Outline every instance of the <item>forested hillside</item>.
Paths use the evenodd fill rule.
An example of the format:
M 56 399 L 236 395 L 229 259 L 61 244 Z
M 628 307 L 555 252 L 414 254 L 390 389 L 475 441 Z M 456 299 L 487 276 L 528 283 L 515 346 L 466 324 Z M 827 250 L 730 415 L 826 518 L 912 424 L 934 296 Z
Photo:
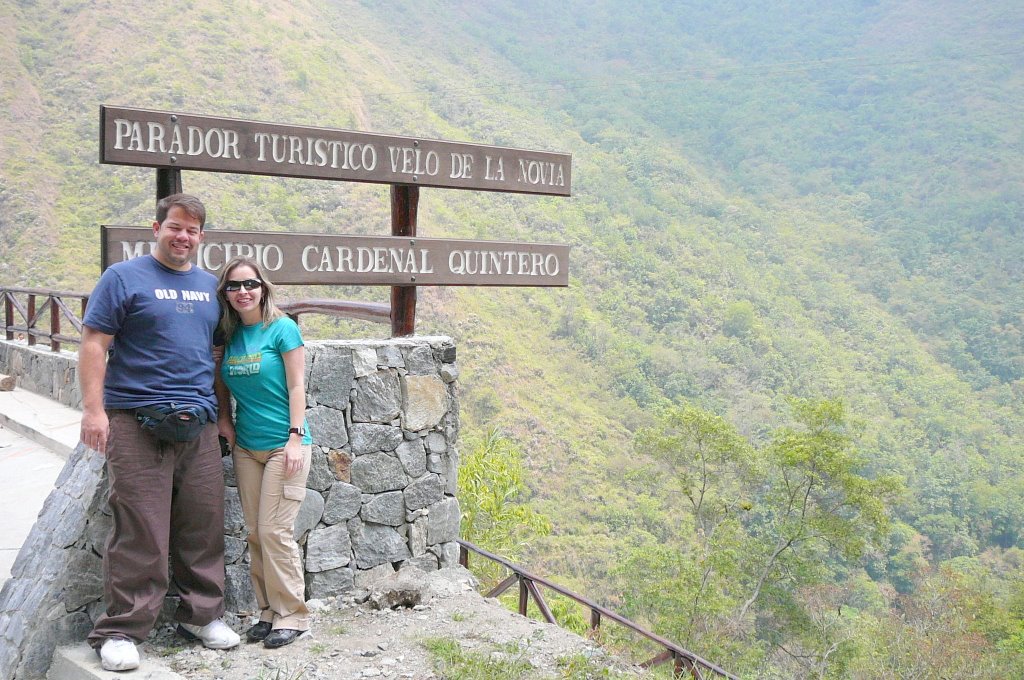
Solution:
M 161 3 L 0 0 L 0 283 L 88 291 L 99 273 L 99 224 L 149 224 L 154 190 L 154 171 L 97 164 L 99 104 L 108 104 L 572 152 L 574 196 L 563 199 L 423 188 L 418 219 L 422 236 L 565 242 L 573 246 L 570 289 L 420 289 L 419 330 L 453 335 L 459 345 L 466 455 L 481 476 L 502 474 L 472 457 L 481 452 L 524 474 L 521 501 L 542 519 L 500 542 L 531 568 L 601 600 L 734 671 L 750 677 L 1011 677 L 1024 673 L 1024 244 L 1024 5 L 1011 2 L 681 2 L 258 2 L 254 0 Z M 185 171 L 184 187 L 206 199 L 213 228 L 388 234 L 387 187 Z M 385 334 L 386 326 L 307 318 L 306 335 Z M 386 289 L 287 290 L 288 295 L 385 300 Z

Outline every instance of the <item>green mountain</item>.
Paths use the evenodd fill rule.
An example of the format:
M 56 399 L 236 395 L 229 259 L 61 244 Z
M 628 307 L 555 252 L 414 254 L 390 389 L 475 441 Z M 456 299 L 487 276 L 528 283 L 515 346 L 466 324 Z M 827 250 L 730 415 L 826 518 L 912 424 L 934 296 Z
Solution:
M 818 4 L 685 1 L 461 3 L 186 1 L 179 4 L 0 1 L 0 283 L 88 291 L 99 273 L 99 224 L 149 224 L 155 171 L 97 164 L 99 104 L 117 105 L 569 152 L 575 157 L 571 199 L 422 189 L 418 225 L 422 236 L 563 242 L 573 245 L 570 289 L 420 289 L 419 332 L 451 334 L 459 344 L 465 429 L 471 442 L 489 427 L 499 427 L 523 453 L 531 507 L 551 519 L 552 534 L 534 539 L 523 558 L 534 569 L 614 605 L 726 665 L 757 676 L 869 677 L 898 672 L 893 639 L 929 655 L 899 622 L 927 621 L 954 632 L 930 652 L 933 663 L 998 678 L 1013 674 L 1005 659 L 1024 654 L 1024 342 L 1022 222 L 1024 218 L 1024 5 L 1002 1 L 980 4 L 891 0 Z M 709 630 L 738 643 L 731 648 L 678 624 L 685 616 L 668 605 L 693 595 L 686 579 L 671 582 L 673 556 L 697 554 L 673 470 L 635 435 L 660 431 L 667 408 L 686 406 L 717 417 L 766 461 L 798 420 L 793 399 L 840 401 L 864 479 L 900 479 L 906 490 L 888 503 L 889 533 L 852 559 L 820 546 L 822 573 L 789 562 L 770 574 L 753 623 L 733 617 L 746 595 L 705 603 L 707 620 L 739 622 Z M 389 234 L 388 189 L 378 186 L 185 171 L 183 185 L 206 200 L 214 228 Z M 735 492 L 753 500 L 731 547 L 750 564 L 765 562 L 753 546 L 768 534 L 770 473 L 759 474 L 760 485 Z M 306 317 L 307 336 L 384 335 L 386 327 Z M 810 586 L 843 588 L 847 615 L 830 622 L 842 639 L 808 633 L 832 601 Z M 386 300 L 386 289 L 293 290 L 291 295 Z M 937 592 L 950 612 L 975 611 L 964 620 L 924 614 L 924 596 Z M 662 597 L 643 601 L 634 585 L 643 581 Z M 724 545 L 708 545 L 703 565 L 723 557 Z M 736 584 L 752 578 L 735 557 Z

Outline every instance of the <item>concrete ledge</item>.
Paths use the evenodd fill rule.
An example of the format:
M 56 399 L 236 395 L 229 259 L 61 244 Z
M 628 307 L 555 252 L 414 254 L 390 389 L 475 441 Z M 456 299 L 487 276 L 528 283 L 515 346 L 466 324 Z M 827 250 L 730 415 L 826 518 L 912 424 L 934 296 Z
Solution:
M 79 645 L 59 647 L 55 650 L 51 666 L 46 676 L 48 680 L 124 680 L 128 677 L 132 680 L 184 680 L 183 676 L 172 671 L 158 658 L 142 655 L 140 669 L 132 671 L 111 672 L 103 670 L 96 652 L 83 642 Z
M 77 445 L 80 433 L 81 412 L 48 398 L 21 388 L 16 388 L 12 391 L 0 392 L 0 424 L 28 439 L 37 443 L 58 454 L 66 460 Z

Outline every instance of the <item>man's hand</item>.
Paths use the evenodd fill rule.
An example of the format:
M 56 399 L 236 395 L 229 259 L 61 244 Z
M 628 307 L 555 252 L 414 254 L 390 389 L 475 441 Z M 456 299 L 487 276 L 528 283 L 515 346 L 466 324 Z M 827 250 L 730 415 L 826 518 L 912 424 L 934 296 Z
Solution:
M 87 326 L 83 326 L 79 355 L 78 370 L 82 394 L 83 412 L 80 434 L 82 443 L 101 454 L 105 454 L 109 432 L 109 419 L 104 409 L 103 386 L 106 369 L 106 356 L 114 337 Z
M 102 409 L 98 411 L 87 411 L 83 413 L 80 436 L 82 442 L 88 447 L 102 454 L 105 454 L 108 439 L 109 429 L 109 420 L 105 411 Z
M 226 439 L 233 450 L 236 439 L 236 434 L 234 425 L 229 415 L 227 416 L 222 416 L 218 418 L 218 434 Z

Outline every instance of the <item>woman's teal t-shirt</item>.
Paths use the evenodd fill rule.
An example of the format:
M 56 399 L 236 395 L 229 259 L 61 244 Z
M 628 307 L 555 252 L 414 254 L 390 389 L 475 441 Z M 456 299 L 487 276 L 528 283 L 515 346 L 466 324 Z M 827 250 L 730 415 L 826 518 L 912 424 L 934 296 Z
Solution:
M 236 403 L 235 426 L 237 443 L 244 447 L 253 450 L 269 450 L 283 447 L 287 443 L 290 424 L 289 401 L 285 369 L 282 355 L 303 345 L 301 334 L 295 322 L 287 317 L 280 317 L 265 328 L 262 322 L 249 326 L 238 326 L 226 348 L 220 372 Z M 307 432 L 302 444 L 311 444 L 308 425 L 303 421 L 303 427 Z

